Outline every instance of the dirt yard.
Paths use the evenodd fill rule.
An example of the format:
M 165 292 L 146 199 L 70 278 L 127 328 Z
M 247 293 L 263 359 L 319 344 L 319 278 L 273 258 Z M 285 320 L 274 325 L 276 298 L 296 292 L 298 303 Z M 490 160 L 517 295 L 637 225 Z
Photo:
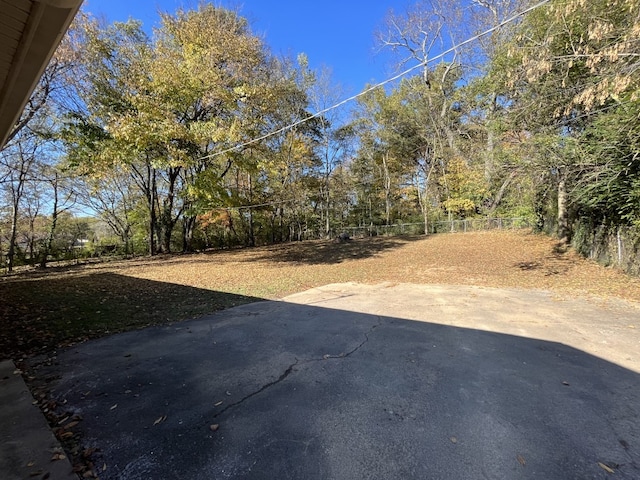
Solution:
M 320 241 L 187 255 L 164 256 L 26 272 L 0 279 L 0 358 L 14 358 L 89 338 L 150 325 L 182 320 L 243 303 L 264 299 L 275 299 L 317 286 L 348 281 L 373 284 L 384 282 L 481 286 L 551 290 L 559 295 L 613 297 L 640 302 L 640 280 L 582 258 L 573 252 L 559 252 L 553 239 L 525 232 L 493 231 L 423 237 L 374 237 L 342 243 Z

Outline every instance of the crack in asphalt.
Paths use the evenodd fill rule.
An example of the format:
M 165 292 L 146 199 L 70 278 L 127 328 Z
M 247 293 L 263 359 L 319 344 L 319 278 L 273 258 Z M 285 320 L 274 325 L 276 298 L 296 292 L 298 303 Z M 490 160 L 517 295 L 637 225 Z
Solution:
M 380 318 L 378 316 L 379 322 L 371 327 L 368 332 L 364 332 L 365 339 L 357 346 L 350 351 L 345 353 L 344 352 L 337 355 L 331 355 L 329 354 L 323 355 L 322 359 L 312 359 L 305 361 L 305 363 L 310 362 L 319 361 L 332 358 L 346 358 L 356 352 L 369 341 L 369 335 L 382 323 Z
M 300 364 L 304 364 L 321 361 L 329 359 L 336 359 L 347 358 L 356 352 L 366 344 L 369 340 L 369 335 L 382 323 L 382 319 L 378 315 L 378 323 L 372 326 L 368 331 L 364 333 L 365 339 L 359 344 L 351 350 L 345 353 L 344 352 L 337 355 L 326 354 L 319 358 L 306 359 L 301 361 L 296 358 L 295 362 L 289 365 L 288 367 L 277 379 L 265 384 L 257 390 L 250 393 L 239 400 L 226 406 L 218 412 L 213 415 L 213 418 L 217 418 L 230 409 L 240 405 L 251 398 L 263 392 L 269 388 L 282 382 L 293 372 L 295 367 Z
M 241 399 L 235 402 L 228 405 L 213 416 L 214 419 L 221 415 L 226 411 L 232 408 L 241 404 L 252 397 L 257 395 L 274 385 L 278 384 L 289 376 L 293 372 L 293 368 L 299 363 L 296 358 L 296 361 L 287 368 L 283 374 L 281 374 L 279 378 L 262 386 L 261 388 L 247 395 Z

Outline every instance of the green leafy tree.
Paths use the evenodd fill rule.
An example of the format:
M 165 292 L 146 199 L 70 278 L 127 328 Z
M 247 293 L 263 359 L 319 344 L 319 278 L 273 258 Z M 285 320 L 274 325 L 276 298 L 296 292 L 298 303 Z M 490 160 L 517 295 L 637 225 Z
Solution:
M 205 184 L 209 190 L 215 191 L 233 163 L 240 158 L 238 154 L 212 155 L 213 152 L 230 148 L 242 139 L 244 105 L 260 94 L 261 87 L 256 84 L 257 73 L 266 65 L 262 42 L 250 33 L 247 22 L 232 11 L 202 3 L 198 9 L 161 15 L 161 24 L 152 40 L 145 35 L 139 23 L 132 21 L 101 28 L 94 22 L 87 22 L 85 49 L 87 82 L 80 91 L 86 108 L 75 120 L 68 136 L 71 160 L 95 176 L 108 175 L 113 165 L 126 165 L 147 201 L 149 217 L 149 250 L 153 254 L 159 244 L 165 252 L 170 250 L 174 228 L 183 215 L 183 245 L 188 250 L 196 218 L 196 196 Z
M 578 0 L 553 2 L 530 13 L 521 24 L 515 37 L 495 59 L 495 75 L 502 75 L 509 90 L 509 119 L 511 128 L 529 132 L 528 144 L 538 153 L 529 158 L 538 165 L 538 171 L 546 170 L 557 185 L 556 200 L 557 233 L 562 241 L 570 239 L 571 213 L 593 215 L 594 221 L 631 219 L 637 169 L 634 162 L 636 149 L 636 123 L 630 120 L 637 113 L 638 79 L 638 43 L 640 4 L 632 0 L 582 2 Z

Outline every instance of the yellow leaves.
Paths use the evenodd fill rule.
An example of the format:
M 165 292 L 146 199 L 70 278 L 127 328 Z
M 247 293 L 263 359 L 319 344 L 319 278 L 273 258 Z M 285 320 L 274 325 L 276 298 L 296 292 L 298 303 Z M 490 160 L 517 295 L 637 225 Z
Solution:
M 525 76 L 527 80 L 532 83 L 535 82 L 543 76 L 551 72 L 553 65 L 551 61 L 547 59 L 543 59 L 535 61 L 531 61 L 525 64 Z
M 241 85 L 233 88 L 233 90 L 234 94 L 241 98 L 245 98 L 249 96 L 249 90 L 246 85 Z
M 452 198 L 445 200 L 442 204 L 445 209 L 453 213 L 460 214 L 471 212 L 475 210 L 475 202 L 467 198 Z
M 262 42 L 247 29 L 247 22 L 235 12 L 202 2 L 196 10 L 180 10 L 174 14 L 161 14 L 162 24 L 155 32 L 155 38 L 151 42 L 135 24 L 128 28 L 115 26 L 103 31 L 94 30 L 86 67 L 92 72 L 88 85 L 93 88 L 91 100 L 98 104 L 93 113 L 109 134 L 109 140 L 101 142 L 101 163 L 107 165 L 115 159 L 127 164 L 142 154 L 154 156 L 154 161 L 174 166 L 187 165 L 200 155 L 196 150 L 206 151 L 212 143 L 235 144 L 248 136 L 247 127 L 260 120 L 260 115 L 248 115 L 241 120 L 243 101 L 250 97 L 260 80 L 255 78 L 256 67 L 265 61 Z
M 614 32 L 615 28 L 613 24 L 609 22 L 596 19 L 590 25 L 588 31 L 588 38 L 591 40 L 600 41 L 610 36 Z
M 586 0 L 570 0 L 565 2 L 559 2 L 551 5 L 550 8 L 551 13 L 555 14 L 556 16 L 569 17 L 573 15 L 578 11 L 583 9 L 586 4 Z
M 617 99 L 629 88 L 632 83 L 632 78 L 626 75 L 618 74 L 611 78 L 606 78 L 596 84 L 586 88 L 576 95 L 571 103 L 564 112 L 567 113 L 575 105 L 582 106 L 585 110 L 589 111 L 596 107 L 603 105 L 610 99 Z
M 530 18 L 523 31 L 516 39 L 509 52 L 515 59 L 519 58 L 522 70 L 520 78 L 532 84 L 538 83 L 541 88 L 551 88 L 552 82 L 559 86 L 559 101 L 555 109 L 558 115 L 570 114 L 576 107 L 588 111 L 600 106 L 612 99 L 629 98 L 637 88 L 636 60 L 640 54 L 640 44 L 636 41 L 640 35 L 640 3 L 635 0 L 619 0 L 607 2 L 590 2 L 586 0 L 568 0 L 550 5 Z M 564 97 L 563 92 L 574 90 L 575 95 Z
M 482 174 L 479 170 L 475 170 L 468 166 L 464 159 L 456 156 L 450 160 L 445 174 L 443 178 L 451 197 L 443 204 L 447 210 L 458 212 L 473 211 L 475 208 L 475 199 L 483 198 L 488 193 L 485 186 Z

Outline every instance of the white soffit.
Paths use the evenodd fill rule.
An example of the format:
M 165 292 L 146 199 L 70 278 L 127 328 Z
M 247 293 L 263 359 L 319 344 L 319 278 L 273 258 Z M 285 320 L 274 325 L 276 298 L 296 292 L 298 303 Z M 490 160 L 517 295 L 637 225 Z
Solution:
M 0 0 L 0 149 L 4 146 L 11 129 L 16 122 L 54 52 L 82 3 L 82 0 Z

